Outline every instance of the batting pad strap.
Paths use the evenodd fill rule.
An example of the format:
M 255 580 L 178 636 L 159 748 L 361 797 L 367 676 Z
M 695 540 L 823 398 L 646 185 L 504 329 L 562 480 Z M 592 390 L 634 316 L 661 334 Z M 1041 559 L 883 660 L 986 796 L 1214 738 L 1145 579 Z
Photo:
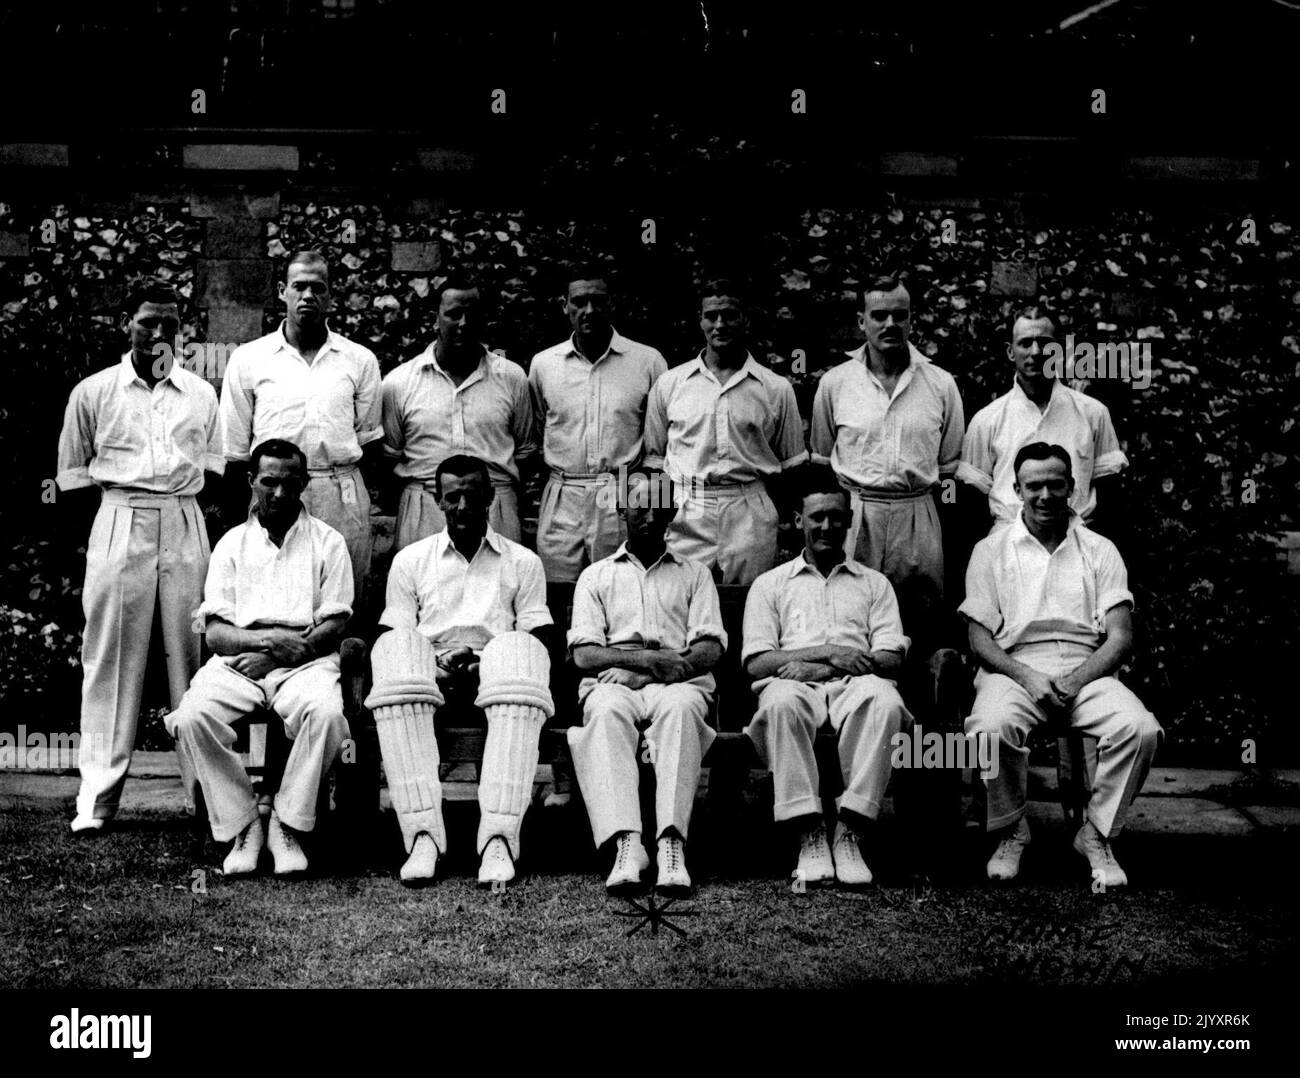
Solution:
M 439 708 L 444 704 L 444 698 L 435 678 L 417 676 L 374 684 L 371 692 L 364 701 L 364 705 L 372 710 L 379 707 L 404 704 L 427 703 Z

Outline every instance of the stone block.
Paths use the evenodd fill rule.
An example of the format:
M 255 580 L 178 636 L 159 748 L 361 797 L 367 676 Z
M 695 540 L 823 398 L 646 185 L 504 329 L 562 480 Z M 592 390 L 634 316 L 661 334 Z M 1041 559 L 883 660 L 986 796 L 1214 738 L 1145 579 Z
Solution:
M 296 146 L 285 145 L 200 143 L 185 145 L 182 151 L 182 162 L 185 169 L 224 171 L 297 171 L 299 167 L 299 152 Z
M 245 217 L 231 218 L 218 218 L 207 220 L 206 235 L 203 251 L 208 258 L 254 259 L 266 255 L 265 227 L 263 222 Z
M 233 344 L 243 344 L 262 336 L 263 310 L 261 306 L 239 306 L 209 307 L 208 314 L 207 341 Z
M 259 259 L 199 259 L 196 264 L 194 295 L 198 305 L 207 307 L 264 306 L 274 298 L 275 266 L 263 258 Z
M 395 241 L 392 248 L 391 269 L 400 272 L 430 272 L 438 269 L 441 263 L 440 244 L 436 241 Z
M 250 191 L 242 188 L 224 188 L 190 192 L 189 201 L 191 216 L 201 219 L 240 219 L 265 220 L 277 217 L 279 213 L 280 195 L 279 191 Z
M 1260 162 L 1256 159 L 1244 159 L 1224 157 L 1202 157 L 1157 155 L 1131 158 L 1124 163 L 1122 170 L 1124 177 L 1130 179 L 1151 180 L 1240 181 L 1254 181 L 1259 179 Z
M 878 169 L 882 175 L 913 176 L 931 176 L 954 177 L 958 174 L 958 159 L 953 156 L 941 154 L 912 152 L 883 153 L 878 159 Z
M 476 163 L 475 155 L 464 151 L 442 148 L 426 148 L 417 149 L 417 159 L 421 168 L 427 171 L 467 171 L 473 169 Z
M 1022 297 L 1032 297 L 1037 294 L 1038 278 L 1036 269 L 1027 263 L 1015 262 L 994 262 L 992 268 L 990 290 L 991 294 Z

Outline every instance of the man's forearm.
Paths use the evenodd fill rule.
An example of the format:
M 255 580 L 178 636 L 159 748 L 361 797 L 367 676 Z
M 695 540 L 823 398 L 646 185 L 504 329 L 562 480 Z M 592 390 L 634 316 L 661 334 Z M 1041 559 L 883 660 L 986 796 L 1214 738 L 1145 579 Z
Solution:
M 889 679 L 897 679 L 901 674 L 904 664 L 904 658 L 901 652 L 893 651 L 872 651 L 867 654 L 873 666 L 872 672 L 878 676 Z
M 312 652 L 306 662 L 337 651 L 345 633 L 347 618 L 340 615 L 325 619 L 305 636 L 305 642 Z
M 1078 667 L 1069 675 L 1082 687 L 1097 679 L 1110 675 L 1120 667 L 1129 649 L 1130 640 L 1115 636 L 1111 636 Z
M 620 668 L 641 672 L 648 672 L 649 658 L 654 652 L 644 649 L 622 649 L 613 647 L 594 645 L 579 645 L 573 649 L 573 658 L 575 667 L 586 674 L 596 674 L 609 669 Z
M 969 622 L 969 641 L 972 652 L 983 665 L 994 672 L 1007 676 L 1019 683 L 1030 668 L 1015 660 L 993 640 L 992 634 L 983 626 L 976 622 Z
M 258 652 L 267 653 L 270 649 L 270 636 L 265 630 L 251 628 L 242 629 L 225 622 L 209 620 L 206 629 L 206 639 L 208 647 L 215 655 L 230 656 L 248 652 Z
M 684 656 L 690 668 L 692 677 L 707 673 L 715 667 L 722 657 L 723 650 L 719 641 L 712 639 L 703 639 L 693 643 Z
M 829 646 L 821 645 L 801 649 L 785 650 L 773 650 L 751 657 L 746 664 L 746 671 L 752 678 L 757 679 L 774 676 L 779 669 L 788 663 L 796 661 L 813 662 L 827 662 L 829 655 Z

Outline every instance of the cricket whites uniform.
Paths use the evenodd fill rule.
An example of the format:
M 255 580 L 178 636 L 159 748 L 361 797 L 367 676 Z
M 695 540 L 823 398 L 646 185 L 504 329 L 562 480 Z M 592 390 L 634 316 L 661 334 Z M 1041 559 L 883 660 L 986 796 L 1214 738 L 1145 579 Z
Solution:
M 282 327 L 233 351 L 222 388 L 221 407 L 225 457 L 232 461 L 249 461 L 252 448 L 271 438 L 284 439 L 305 453 L 310 478 L 301 500 L 310 514 L 338 531 L 346 542 L 353 573 L 353 607 L 360 610 L 373 549 L 369 494 L 359 467 L 365 445 L 380 439 L 380 377 L 377 359 L 372 351 L 331 331 L 310 364 L 287 340 Z
M 535 414 L 542 434 L 544 459 L 550 470 L 539 510 L 537 549 L 550 581 L 575 581 L 585 567 L 612 554 L 626 536 L 613 492 L 620 469 L 631 469 L 641 462 L 647 401 L 653 383 L 668 369 L 662 355 L 656 350 L 614 333 L 604 354 L 593 361 L 580 354 L 573 338 L 533 356 L 528 374 Z
M 59 442 L 57 484 L 64 492 L 97 484 L 103 497 L 89 537 L 82 603 L 86 619 L 82 650 L 83 673 L 78 818 L 109 818 L 115 814 L 133 749 L 155 611 L 160 622 L 172 705 L 178 703 L 200 662 L 200 636 L 193 624 L 210 555 L 207 533 L 195 496 L 203 487 L 205 469 L 219 474 L 224 469 L 216 393 L 206 381 L 176 364 L 152 389 L 136 374 L 129 351 L 120 362 L 81 381 L 71 393 Z
M 540 643 L 526 633 L 553 622 L 547 606 L 544 571 L 537 555 L 489 528 L 470 561 L 457 550 L 445 530 L 411 544 L 395 555 L 387 584 L 387 603 L 379 623 L 393 631 L 418 632 L 437 652 L 463 645 L 482 656 L 478 704 L 487 712 L 488 732 L 479 784 L 481 816 L 477 845 L 479 854 L 495 835 L 505 838 L 515 860 L 519 855 L 519 829 L 533 789 L 541 725 L 547 716 L 549 661 Z M 376 715 L 385 772 L 408 853 L 420 832 L 429 833 L 441 853 L 446 850 L 432 709 L 389 709 Z M 497 637 L 511 641 L 513 675 L 497 680 L 483 652 Z M 426 680 L 431 670 L 413 671 Z
M 424 352 L 400 365 L 383 379 L 382 408 L 385 453 L 396 460 L 395 474 L 407 481 L 399 505 L 395 546 L 398 551 L 445 528 L 445 519 L 436 502 L 435 479 L 437 465 L 452 455 L 472 455 L 486 461 L 495 496 L 490 509 L 489 527 L 516 543 L 522 538 L 517 492 L 521 462 L 537 452 L 528 379 L 520 365 L 485 348 L 478 367 L 457 387 L 439 363 L 432 343 Z
M 1014 459 L 1020 447 L 1038 441 L 1061 445 L 1070 455 L 1075 489 L 1069 505 L 1086 522 L 1095 510 L 1097 501 L 1093 480 L 1121 473 L 1130 463 L 1119 444 L 1108 409 L 1101 402 L 1055 381 L 1048 405 L 1043 411 L 1026 395 L 1017 380 L 1009 391 L 975 414 L 965 435 L 957 477 L 987 494 L 995 530 L 1018 519 L 1022 504 L 1014 489 Z
M 638 689 L 584 677 L 578 690 L 584 724 L 567 731 L 576 770 L 597 847 L 621 831 L 642 831 L 637 758 L 639 731 L 643 729 L 656 776 L 655 820 L 660 836 L 671 827 L 686 839 L 702 761 L 716 735 L 705 720 L 716 683 L 711 672 L 674 684 L 651 683 Z M 636 650 L 650 648 L 680 651 L 709 638 L 726 647 L 717 592 L 708 569 L 667 552 L 647 568 L 622 544 L 614 554 L 583 570 L 576 586 L 568 643 L 570 650 L 586 645 Z
M 836 806 L 871 820 L 877 818 L 891 772 L 891 741 L 894 735 L 913 723 L 893 681 L 874 674 L 846 675 L 823 682 L 806 683 L 769 676 L 753 683 L 759 705 L 746 731 L 775 782 L 774 819 L 780 821 L 822 812 L 814 742 L 818 730 L 829 721 L 838 738 L 838 751 L 844 787 Z M 836 645 L 871 651 L 895 651 L 905 654 L 910 642 L 904 634 L 893 589 L 885 576 L 847 557 L 825 577 L 801 554 L 761 575 L 750 589 L 745 607 L 742 662 L 769 651 Z
M 292 746 L 273 805 L 280 819 L 294 831 L 313 831 L 319 790 L 348 733 L 341 695 L 339 657 L 337 651 L 294 667 L 275 668 L 257 682 L 230 667 L 231 656 L 212 656 L 198 672 L 178 706 L 164 721 L 176 741 L 184 788 L 192 803 L 195 788 L 202 788 L 214 839 L 222 842 L 234 838 L 258 817 L 257 799 L 239 755 L 232 749 L 237 735 L 233 726 L 260 706 L 269 706 L 280 717 Z M 352 565 L 344 538 L 333 528 L 310 515 L 304 507 L 277 548 L 255 513 L 220 539 L 212 555 L 199 617 L 221 619 L 241 629 L 280 627 L 308 631 L 330 617 L 351 616 Z
M 966 596 L 959 612 L 988 629 L 997 644 L 1015 660 L 1050 676 L 1065 675 L 1080 665 L 1103 642 L 1106 613 L 1117 605 L 1133 603 L 1124 563 L 1112 541 L 1085 527 L 1074 513 L 1064 541 L 1051 554 L 1028 530 L 1021 516 L 977 543 L 967 569 Z M 1141 788 L 1162 735 L 1161 726 L 1138 698 L 1113 675 L 1087 683 L 1072 703 L 1069 724 L 1098 740 L 1098 763 L 1087 817 L 1105 839 L 1121 830 L 1128 807 Z M 1025 742 L 1032 728 L 1048 718 L 1016 680 L 983 668 L 975 678 L 976 699 L 965 725 L 966 733 L 987 736 L 1000 745 L 997 775 L 986 780 L 989 829 L 996 830 L 1016 824 L 1024 814 L 1028 753 Z
M 811 438 L 812 460 L 830 465 L 851 497 L 851 522 L 845 550 L 859 562 L 884 574 L 896 588 L 915 576 L 931 583 L 936 599 L 943 594 L 944 553 L 940 521 L 932 493 L 943 476 L 955 474 L 965 431 L 962 404 L 954 379 L 910 345 L 911 363 L 901 374 L 891 396 L 869 369 L 865 344 L 821 377 L 813 404 Z
M 749 584 L 776 562 L 778 512 L 763 482 L 807 461 L 802 424 L 792 384 L 748 355 L 744 364 L 723 386 L 708 368 L 702 355 L 661 375 L 652 388 L 647 409 L 645 432 L 646 464 L 666 470 L 678 485 L 681 507 L 668 534 L 669 548 L 679 557 L 719 568 L 722 584 Z

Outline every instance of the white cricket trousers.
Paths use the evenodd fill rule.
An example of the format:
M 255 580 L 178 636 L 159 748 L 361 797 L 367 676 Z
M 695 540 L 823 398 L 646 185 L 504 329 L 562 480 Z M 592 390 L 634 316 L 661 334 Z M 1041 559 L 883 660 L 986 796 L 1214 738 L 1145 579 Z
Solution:
M 200 663 L 200 633 L 193 624 L 193 614 L 201 603 L 210 550 L 202 514 L 193 496 L 158 495 L 113 488 L 105 490 L 89 536 L 82 602 L 86 620 L 81 654 L 83 670 L 78 815 L 111 818 L 116 812 L 134 746 L 155 612 L 159 617 L 172 707 L 177 706 Z
M 775 677 L 762 688 L 755 714 L 746 730 L 765 766 L 774 773 L 774 820 L 781 821 L 823 812 L 813 743 L 820 728 L 828 721 L 835 732 L 844 791 L 836 800 L 837 809 L 852 811 L 868 819 L 876 819 L 891 775 L 892 736 L 911 726 L 913 720 L 893 682 L 870 673 L 811 684 Z
M 195 787 L 202 787 L 214 839 L 221 842 L 235 838 L 257 815 L 257 803 L 251 782 L 233 746 L 236 736 L 234 725 L 260 706 L 269 706 L 282 719 L 286 735 L 293 743 L 273 806 L 285 825 L 301 832 L 314 830 L 318 792 L 348 733 L 341 695 L 338 654 L 320 657 L 300 667 L 274 669 L 262 681 L 254 681 L 230 668 L 224 657 L 213 656 L 200 670 L 176 710 L 166 717 L 165 725 L 176 741 L 184 788 L 192 803 Z
M 1069 725 L 1098 740 L 1097 768 L 1085 815 L 1107 839 L 1122 829 L 1127 811 L 1144 782 L 1163 734 L 1159 723 L 1133 692 L 1111 676 L 1093 680 L 1077 695 L 1070 713 Z M 1029 751 L 1025 744 L 1032 728 L 1049 719 L 1016 681 L 1004 675 L 982 669 L 975 678 L 976 698 L 964 728 L 968 735 L 982 733 L 997 741 L 999 756 L 997 776 L 985 780 L 987 799 L 987 826 L 991 831 L 1013 826 L 1024 815 Z M 1010 654 L 1019 662 L 1052 676 L 1067 673 L 1080 665 L 1093 651 L 1085 645 L 1046 641 L 1017 649 Z

